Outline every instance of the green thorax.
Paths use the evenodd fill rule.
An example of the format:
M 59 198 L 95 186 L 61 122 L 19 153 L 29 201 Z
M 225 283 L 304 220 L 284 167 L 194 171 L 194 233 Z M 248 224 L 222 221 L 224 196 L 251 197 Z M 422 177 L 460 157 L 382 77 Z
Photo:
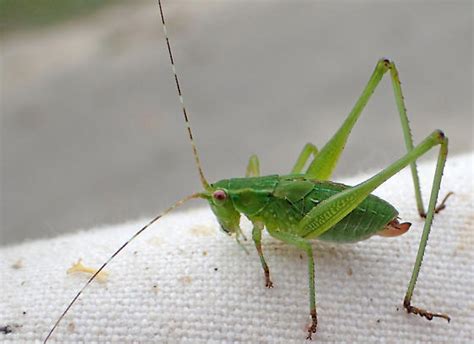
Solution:
M 303 175 L 287 175 L 283 176 L 271 175 L 260 177 L 226 179 L 213 184 L 213 188 L 222 188 L 227 190 L 236 210 L 246 216 L 253 222 L 263 222 L 267 228 L 289 232 L 297 233 L 297 225 L 308 212 L 322 201 L 339 192 L 349 187 L 343 184 L 326 181 L 321 181 L 308 179 Z M 365 239 L 383 229 L 386 224 L 398 216 L 398 211 L 387 202 L 374 195 L 369 195 L 366 199 L 336 225 L 317 238 L 321 240 L 344 242 L 353 242 Z

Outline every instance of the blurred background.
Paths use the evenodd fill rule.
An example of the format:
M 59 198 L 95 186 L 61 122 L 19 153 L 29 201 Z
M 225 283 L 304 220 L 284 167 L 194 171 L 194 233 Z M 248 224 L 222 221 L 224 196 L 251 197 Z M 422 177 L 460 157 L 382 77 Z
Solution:
M 65 232 L 152 216 L 176 200 L 201 188 L 183 122 L 170 68 L 156 1 L 0 0 L 1 68 L 1 245 L 31 239 L 55 236 Z M 442 128 L 450 138 L 450 155 L 473 150 L 473 1 L 197 1 L 164 1 L 164 9 L 182 88 L 206 176 L 210 181 L 243 175 L 248 157 L 254 153 L 259 154 L 263 174 L 288 172 L 304 144 L 310 141 L 321 147 L 340 125 L 356 101 L 380 56 L 397 61 L 415 141 L 419 141 L 436 128 Z M 384 78 L 355 128 L 336 172 L 335 179 L 386 166 L 404 152 L 403 139 L 389 78 Z

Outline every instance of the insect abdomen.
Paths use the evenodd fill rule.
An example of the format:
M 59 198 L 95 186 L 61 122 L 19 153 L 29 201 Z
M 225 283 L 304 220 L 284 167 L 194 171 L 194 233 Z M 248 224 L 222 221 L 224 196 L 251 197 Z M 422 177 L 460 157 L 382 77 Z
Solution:
M 376 196 L 370 195 L 350 213 L 338 223 L 317 238 L 320 240 L 344 243 L 354 242 L 366 239 L 376 233 L 382 230 L 391 221 L 398 216 L 398 212 L 392 205 Z M 312 192 L 305 197 L 305 207 L 316 206 L 321 201 L 348 187 L 341 184 L 336 184 L 329 182 L 321 182 L 316 184 Z M 304 209 L 308 211 L 311 209 Z

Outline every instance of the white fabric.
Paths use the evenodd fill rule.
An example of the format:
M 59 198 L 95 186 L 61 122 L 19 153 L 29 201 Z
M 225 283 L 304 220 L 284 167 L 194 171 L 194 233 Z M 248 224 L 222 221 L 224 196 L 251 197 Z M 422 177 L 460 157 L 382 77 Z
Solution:
M 248 255 L 233 241 L 219 231 L 215 219 L 208 208 L 173 213 L 162 219 L 133 243 L 107 267 L 109 278 L 106 283 L 94 283 L 87 289 L 54 333 L 51 342 L 170 343 L 305 343 L 306 327 L 309 323 L 307 265 L 304 253 L 265 235 L 263 243 L 275 288 L 265 289 L 262 269 L 251 240 L 247 241 Z M 448 158 L 440 196 L 450 191 L 455 192 L 444 211 L 436 216 L 412 304 L 434 311 L 446 312 L 452 317 L 451 324 L 441 319 L 428 320 L 405 313 L 402 303 L 412 268 L 423 224 L 416 211 L 409 169 L 405 170 L 378 189 L 376 193 L 399 208 L 401 220 L 413 222 L 413 226 L 406 235 L 395 238 L 374 237 L 364 242 L 351 245 L 334 245 L 314 242 L 317 302 L 319 321 L 315 342 L 403 343 L 422 342 L 464 343 L 474 341 L 473 261 L 474 216 L 473 209 L 473 153 Z M 13 333 L 0 334 L 0 340 L 6 343 L 39 341 L 43 338 L 67 304 L 87 279 L 85 275 L 66 275 L 66 270 L 81 257 L 88 266 L 98 266 L 147 220 L 143 220 L 61 236 L 54 239 L 36 241 L 1 249 L 0 269 L 2 282 L 2 295 L 0 299 L 0 326 L 13 325 Z M 426 204 L 434 168 L 434 162 L 420 164 L 424 200 Z M 368 174 L 343 181 L 353 184 L 367 178 Z M 251 237 L 249 223 L 244 221 L 245 232 Z M 11 267 L 21 259 L 20 269 Z

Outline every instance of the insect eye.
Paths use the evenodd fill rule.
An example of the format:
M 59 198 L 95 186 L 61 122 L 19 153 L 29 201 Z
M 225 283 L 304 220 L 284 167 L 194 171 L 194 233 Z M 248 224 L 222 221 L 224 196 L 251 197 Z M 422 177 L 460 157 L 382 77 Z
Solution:
M 222 202 L 222 201 L 226 200 L 227 196 L 226 192 L 223 190 L 216 190 L 213 194 L 213 198 L 218 201 Z

